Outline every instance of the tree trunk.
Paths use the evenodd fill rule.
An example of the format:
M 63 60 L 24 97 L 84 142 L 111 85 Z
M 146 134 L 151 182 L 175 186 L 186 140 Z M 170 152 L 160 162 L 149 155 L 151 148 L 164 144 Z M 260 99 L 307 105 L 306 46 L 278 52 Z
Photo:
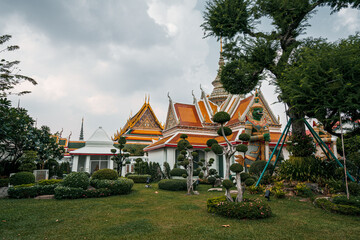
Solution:
M 306 131 L 305 130 L 305 123 L 303 122 L 304 116 L 303 114 L 299 114 L 294 112 L 293 110 L 289 110 L 287 113 L 290 118 L 292 118 L 292 134 L 305 135 Z
M 238 193 L 235 201 L 238 202 L 242 202 L 243 200 L 243 195 L 241 183 L 240 172 L 237 172 L 236 175 L 236 184 Z
M 188 170 L 187 185 L 187 194 L 190 195 L 193 193 L 193 179 L 192 181 L 193 175 L 192 177 L 193 173 L 193 161 L 191 160 L 189 160 Z
M 232 202 L 234 202 L 233 199 L 230 194 L 230 189 L 226 189 L 225 195 L 227 200 L 227 201 Z
M 231 156 L 227 153 L 225 154 L 226 164 L 225 175 L 225 179 L 230 179 L 230 164 Z

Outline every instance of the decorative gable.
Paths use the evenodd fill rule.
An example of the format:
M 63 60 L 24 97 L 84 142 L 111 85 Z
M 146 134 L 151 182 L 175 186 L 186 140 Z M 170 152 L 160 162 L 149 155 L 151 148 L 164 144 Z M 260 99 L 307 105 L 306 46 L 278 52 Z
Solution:
M 165 126 L 165 130 L 169 129 L 177 125 L 178 124 L 176 115 L 171 102 L 170 101 L 169 105 L 167 117 Z
M 161 126 L 157 123 L 157 121 L 152 113 L 148 107 L 143 114 L 142 114 L 138 120 L 134 125 L 132 128 L 133 129 L 151 129 L 162 130 Z

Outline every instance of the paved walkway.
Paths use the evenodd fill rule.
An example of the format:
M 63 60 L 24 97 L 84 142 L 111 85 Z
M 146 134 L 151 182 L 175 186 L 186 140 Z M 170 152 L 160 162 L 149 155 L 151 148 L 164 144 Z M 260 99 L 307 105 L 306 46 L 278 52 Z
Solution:
M 0 198 L 5 198 L 8 196 L 7 189 L 8 191 L 8 187 L 1 187 L 0 190 Z

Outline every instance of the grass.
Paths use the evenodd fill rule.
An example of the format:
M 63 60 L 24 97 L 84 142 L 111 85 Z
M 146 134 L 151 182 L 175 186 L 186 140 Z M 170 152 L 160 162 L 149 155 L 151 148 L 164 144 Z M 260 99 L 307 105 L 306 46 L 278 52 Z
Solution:
M 273 239 L 359 239 L 360 227 L 360 217 L 337 215 L 314 207 L 311 202 L 300 202 L 298 198 L 288 199 L 273 199 L 269 203 L 275 215 L 269 219 L 257 220 L 240 220 L 228 219 L 207 213 L 206 208 L 206 200 L 210 197 L 220 196 L 224 193 L 207 193 L 208 186 L 201 185 L 199 189 L 201 195 L 188 196 L 183 192 L 174 192 L 158 190 L 155 183 L 151 189 L 144 188 L 144 184 L 135 184 L 134 189 L 131 194 L 122 196 L 115 196 L 104 198 L 69 200 L 0 199 L 0 239 L 119 239 Z M 221 226 L 226 224 L 231 226 L 227 228 Z

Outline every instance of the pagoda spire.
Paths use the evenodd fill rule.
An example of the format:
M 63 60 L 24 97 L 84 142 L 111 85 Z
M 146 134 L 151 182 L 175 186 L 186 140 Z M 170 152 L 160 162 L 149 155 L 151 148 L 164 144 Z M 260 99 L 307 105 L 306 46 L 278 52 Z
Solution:
M 84 140 L 84 135 L 83 128 L 84 118 L 82 118 L 82 122 L 81 127 L 79 140 L 82 141 Z
M 219 64 L 218 62 L 219 67 L 217 75 L 215 79 L 212 83 L 212 84 L 214 87 L 214 88 L 209 98 L 209 100 L 210 100 L 219 106 L 226 100 L 229 94 L 228 93 L 223 87 L 223 86 L 220 80 L 220 76 L 222 67 L 225 65 L 224 59 L 222 55 L 222 38 L 220 38 L 220 51 Z

